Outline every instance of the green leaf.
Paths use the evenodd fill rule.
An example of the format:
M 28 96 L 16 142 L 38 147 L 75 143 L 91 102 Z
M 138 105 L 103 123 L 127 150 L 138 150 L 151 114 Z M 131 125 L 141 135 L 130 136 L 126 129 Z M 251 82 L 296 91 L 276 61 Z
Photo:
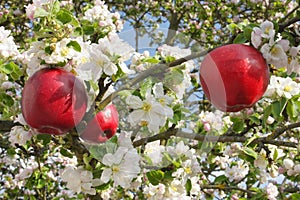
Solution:
M 250 156 L 256 159 L 257 158 L 257 154 L 253 149 L 248 147 L 244 147 L 242 150 L 243 152 L 249 156 Z
M 102 159 L 107 152 L 106 151 L 106 146 L 102 145 L 93 145 L 95 146 L 91 146 L 89 150 L 92 157 L 98 160 L 102 160 Z
M 146 58 L 145 58 L 141 61 L 144 62 L 154 64 L 156 64 L 160 62 L 159 60 L 154 57 L 148 57 Z
M 276 101 L 273 103 L 272 103 L 271 107 L 272 105 L 272 113 L 275 119 L 280 119 L 278 118 L 282 116 L 282 113 L 285 108 L 287 103 L 287 99 L 283 98 L 281 100 L 277 101 Z
M 93 25 L 87 25 L 83 26 L 82 30 L 83 28 L 83 33 L 86 35 L 91 35 L 95 33 L 95 30 Z
M 43 141 L 43 145 L 45 146 L 49 144 L 51 140 L 51 135 L 47 134 L 38 134 L 37 137 L 37 139 Z
M 164 177 L 164 172 L 160 170 L 155 170 L 157 171 L 151 171 L 146 173 L 146 175 L 149 181 L 152 185 L 158 185 Z
M 37 8 L 34 13 L 34 18 L 43 17 L 50 15 L 49 14 L 47 11 L 40 7 L 37 7 Z
M 300 194 L 292 194 L 290 197 L 291 200 L 299 200 L 300 198 Z
M 243 33 L 239 33 L 241 34 L 238 34 L 235 38 L 233 42 L 235 44 L 242 44 L 248 41 L 246 37 L 245 37 Z
M 266 126 L 267 123 L 266 122 L 269 116 L 271 115 L 272 111 L 272 105 L 270 105 L 264 110 L 263 119 L 263 126 Z
M 190 179 L 188 179 L 185 185 L 186 192 L 189 193 L 190 192 L 192 188 L 192 184 Z
M 71 47 L 78 52 L 81 52 L 81 48 L 80 44 L 76 41 L 72 40 L 74 41 L 70 41 L 67 45 L 69 47 Z
M 216 184 L 224 183 L 227 179 L 228 178 L 224 175 L 219 175 L 221 176 L 216 177 L 214 181 L 215 185 Z
M 62 9 L 57 13 L 56 18 L 64 24 L 71 22 L 73 20 L 73 16 L 72 15 L 69 11 L 65 9 Z
M 71 158 L 73 158 L 73 154 L 71 153 L 66 149 L 62 147 L 60 150 L 60 152 L 63 156 Z
M 299 108 L 297 104 L 292 100 L 290 101 L 288 101 L 287 106 L 287 113 L 291 119 L 292 121 L 296 121 L 299 115 Z
M 247 27 L 243 30 L 243 34 L 245 38 L 249 41 L 251 41 L 251 34 L 253 29 L 249 27 Z
M 8 74 L 12 73 L 14 70 L 14 66 L 12 65 L 16 65 L 12 62 L 5 64 L 0 66 L 0 69 L 3 73 Z
M 143 97 L 145 97 L 146 93 L 149 88 L 152 88 L 153 82 L 154 81 L 150 78 L 146 79 L 141 85 L 140 90 L 140 95 Z
M 14 99 L 9 95 L 5 93 L 1 93 L 0 96 L 0 98 L 4 105 L 10 107 L 14 105 Z
M 60 8 L 60 2 L 59 1 L 55 1 L 53 5 L 52 12 L 53 13 L 55 14 L 59 12 Z
M 233 124 L 232 128 L 234 132 L 242 132 L 244 129 L 244 124 L 245 126 L 244 120 L 243 120 L 239 118 L 231 118 L 231 120 L 233 123 Z
M 253 116 L 249 116 L 249 119 L 254 123 L 257 125 L 261 124 L 260 123 L 260 119 L 256 116 L 252 115 Z

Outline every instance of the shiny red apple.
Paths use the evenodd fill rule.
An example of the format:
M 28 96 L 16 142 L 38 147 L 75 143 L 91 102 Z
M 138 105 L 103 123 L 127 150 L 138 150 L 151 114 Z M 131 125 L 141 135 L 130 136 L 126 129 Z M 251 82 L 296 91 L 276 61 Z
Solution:
M 30 127 L 40 133 L 45 133 L 59 135 L 67 132 L 76 126 L 82 119 L 85 114 L 87 106 L 87 92 L 82 82 L 71 73 L 59 68 L 46 68 L 38 71 L 31 76 L 25 84 L 22 94 L 21 106 L 23 115 L 25 120 Z
M 205 95 L 218 110 L 229 112 L 236 112 L 246 108 L 252 107 L 262 96 L 266 90 L 269 82 L 269 69 L 267 64 L 261 53 L 253 47 L 241 44 L 231 44 L 222 46 L 215 49 L 206 55 L 200 67 L 200 81 Z
M 115 135 L 118 127 L 118 112 L 116 108 L 113 104 L 110 104 L 103 110 L 97 113 L 97 115 L 90 121 L 88 123 L 86 127 L 80 136 L 84 141 L 92 143 L 103 143 L 105 142 L 113 136 Z

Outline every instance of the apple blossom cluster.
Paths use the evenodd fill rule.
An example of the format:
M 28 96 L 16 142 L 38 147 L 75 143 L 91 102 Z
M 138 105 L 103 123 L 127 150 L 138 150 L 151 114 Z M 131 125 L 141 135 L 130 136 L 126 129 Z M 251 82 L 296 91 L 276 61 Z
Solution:
M 296 163 L 295 165 L 294 161 L 288 158 L 285 158 L 283 161 L 283 166 L 286 171 L 288 176 L 295 176 L 300 175 L 300 163 Z
M 279 192 L 277 186 L 272 183 L 269 183 L 266 187 L 265 189 L 267 193 L 268 200 L 275 200 L 278 198 L 276 198 L 279 194 Z
M 173 180 L 169 182 L 165 183 L 159 183 L 155 185 L 151 184 L 146 185 L 143 194 L 149 199 L 192 199 L 186 192 L 184 185 L 185 186 L 188 181 L 190 181 L 192 186 L 190 191 L 190 195 L 197 197 L 201 197 L 202 193 L 199 184 L 201 181 L 198 176 L 201 170 L 199 163 L 197 159 L 199 158 L 194 149 L 191 149 L 181 141 L 174 146 L 168 146 L 166 147 L 156 142 L 152 142 L 147 144 L 145 148 L 145 157 L 149 157 L 152 163 L 146 163 L 151 164 L 156 167 L 158 163 L 164 163 L 165 167 L 172 163 L 171 162 L 176 160 L 180 160 L 180 166 L 172 174 Z M 167 154 L 169 157 L 169 162 L 162 162 L 163 158 Z M 147 161 L 147 159 L 144 160 Z
M 290 99 L 294 96 L 299 94 L 300 90 L 300 84 L 294 81 L 289 77 L 285 77 L 287 78 L 272 75 L 270 79 L 270 82 L 266 91 L 264 95 L 266 97 L 273 98 L 280 97 L 278 98 L 285 97 L 286 99 Z
M 128 119 L 132 126 L 137 125 L 148 127 L 150 132 L 158 132 L 160 127 L 164 126 L 168 118 L 172 118 L 174 113 L 170 105 L 172 101 L 172 98 L 164 94 L 163 85 L 162 83 L 156 83 L 152 89 L 148 89 L 145 95 L 145 99 L 143 100 L 139 97 L 134 95 L 130 95 L 126 98 L 126 102 L 129 107 L 134 110 L 134 111 L 129 114 Z
M 231 124 L 233 124 L 232 123 L 229 118 L 229 116 L 223 117 L 224 113 L 218 110 L 217 110 L 213 112 L 205 111 L 201 111 L 201 113 L 199 115 L 200 121 L 202 122 L 204 130 L 208 132 L 210 131 L 214 131 L 214 130 L 220 133 L 225 131 L 225 127 Z
M 254 27 L 251 36 L 251 42 L 255 48 L 259 49 L 262 53 L 268 64 L 270 64 L 278 68 L 286 68 L 288 74 L 291 74 L 293 72 L 300 74 L 300 62 L 299 58 L 300 52 L 300 46 L 291 46 L 290 41 L 282 38 L 279 32 L 276 37 L 276 32 L 274 28 L 274 24 L 267 20 L 261 23 L 259 27 Z
M 10 30 L 6 30 L 3 26 L 0 26 L 0 57 L 1 59 L 16 58 L 19 54 L 18 47 L 15 43 L 13 37 L 9 34 L 11 34 L 11 31 Z
M 100 179 L 93 179 L 93 175 L 91 171 L 86 170 L 82 167 L 80 166 L 76 168 L 72 167 L 73 166 L 68 166 L 62 171 L 61 176 L 62 180 L 67 183 L 66 187 L 76 193 L 84 193 L 93 195 L 97 194 L 95 188 L 92 187 L 100 185 Z
M 101 31 L 105 33 L 105 32 L 109 33 L 110 32 L 114 33 L 123 29 L 123 23 L 120 19 L 120 14 L 117 12 L 111 13 L 109 10 L 107 5 L 105 5 L 105 2 L 100 0 L 96 0 L 94 6 L 86 11 L 85 12 L 83 18 L 85 20 L 98 23 L 98 24 L 101 29 Z
M 102 164 L 105 166 L 100 178 L 102 183 L 108 183 L 112 178 L 114 187 L 119 186 L 125 188 L 129 188 L 131 183 L 133 179 L 137 177 L 140 172 L 140 156 L 137 151 L 137 149 L 133 148 L 130 138 L 130 134 L 122 133 L 118 139 L 118 147 L 114 153 L 109 153 L 105 154 L 102 160 Z
M 31 139 L 32 135 L 33 135 L 31 131 L 29 131 L 25 130 L 23 126 L 15 126 L 10 130 L 9 140 L 12 145 L 17 144 L 21 145 L 25 145 L 27 141 Z

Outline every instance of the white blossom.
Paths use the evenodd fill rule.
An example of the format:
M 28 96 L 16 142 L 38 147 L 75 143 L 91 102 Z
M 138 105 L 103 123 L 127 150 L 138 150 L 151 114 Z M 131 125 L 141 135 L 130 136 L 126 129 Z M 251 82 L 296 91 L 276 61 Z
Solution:
M 266 168 L 268 164 L 268 162 L 265 156 L 260 154 L 259 154 L 257 158 L 256 158 L 254 162 L 254 166 L 262 170 L 266 169 Z
M 239 181 L 243 179 L 248 173 L 249 171 L 249 167 L 247 163 L 243 163 L 245 162 L 243 160 L 239 160 L 236 165 L 234 165 L 231 167 L 227 167 L 225 170 L 225 176 L 228 177 L 231 182 L 234 181 Z
M 31 131 L 27 131 L 22 127 L 24 126 L 15 126 L 11 129 L 9 137 L 9 142 L 10 140 L 11 144 L 16 144 L 25 145 L 27 141 L 31 139 L 32 135 L 32 133 Z
M 164 112 L 164 108 L 161 103 L 159 103 L 151 93 L 151 92 L 150 88 L 146 93 L 145 100 L 141 100 L 138 96 L 131 95 L 126 98 L 126 102 L 134 111 L 129 114 L 128 119 L 131 125 L 133 126 L 137 124 L 144 126 L 147 126 L 150 131 L 153 132 L 158 132 L 160 127 L 164 125 L 165 125 L 167 116 L 171 116 L 169 112 Z
M 145 146 L 145 152 L 144 150 L 145 155 L 151 159 L 153 165 L 158 165 L 162 162 L 163 154 L 164 150 L 165 152 L 165 147 L 161 145 L 160 146 L 160 141 L 155 141 L 153 142 L 147 143 Z
M 203 111 L 199 114 L 200 121 L 203 123 L 204 127 L 205 130 L 208 131 L 215 130 L 219 132 L 222 131 L 223 127 L 224 127 L 223 116 L 223 112 L 216 110 L 215 112 Z
M 120 14 L 118 13 L 112 13 L 108 10 L 108 6 L 107 5 L 106 6 L 104 1 L 96 1 L 95 6 L 87 10 L 84 14 L 83 19 L 87 20 L 91 22 L 97 22 L 99 26 L 103 28 L 103 32 L 111 32 L 109 31 L 115 32 L 121 30 L 123 27 L 123 23 L 120 19 Z
M 275 32 L 273 23 L 267 20 L 265 21 L 260 25 L 260 29 L 262 30 L 262 35 L 260 35 L 264 38 L 265 38 L 269 39 L 274 37 L 275 36 Z
M 61 174 L 61 177 L 64 182 L 67 182 L 67 188 L 68 188 L 76 193 L 84 193 L 94 195 L 96 194 L 96 191 L 94 187 L 93 189 L 93 184 L 94 181 L 92 172 L 84 169 L 81 166 L 77 168 L 71 167 L 73 166 L 69 166 L 65 168 Z M 94 186 L 98 186 L 96 185 L 94 185 Z
M 268 200 L 276 200 L 279 193 L 277 186 L 272 183 L 269 183 L 266 188 L 266 189 Z
M 251 33 L 251 42 L 255 48 L 257 48 L 261 45 L 262 41 L 262 30 L 260 28 L 256 27 L 254 27 L 252 32 Z
M 109 153 L 104 156 L 102 160 L 102 163 L 108 167 L 103 170 L 100 180 L 101 179 L 102 182 L 106 183 L 112 178 L 114 182 L 114 187 L 118 186 L 119 185 L 124 188 L 129 188 L 131 182 L 133 178 L 137 177 L 137 176 L 140 171 L 139 163 L 140 157 L 137 152 L 137 150 L 133 148 L 129 149 L 125 147 L 119 147 L 115 153 L 113 154 Z
M 15 43 L 12 36 L 10 36 L 11 32 L 10 30 L 6 30 L 3 26 L 0 26 L 0 58 L 2 58 L 6 59 L 10 57 L 14 58 L 18 56 L 19 54 L 18 47 Z
M 266 43 L 261 47 L 261 51 L 268 64 L 272 64 L 273 65 L 277 68 L 282 68 L 287 66 L 288 62 L 288 58 L 283 48 L 280 44 L 276 43 L 274 44 Z
M 300 90 L 300 85 L 294 81 L 289 77 L 283 78 L 284 77 L 279 77 L 272 75 L 270 79 L 270 82 L 264 96 L 269 97 L 279 96 L 280 97 L 284 97 L 288 99 L 290 99 L 295 95 L 299 94 Z
M 294 164 L 293 160 L 289 159 L 290 158 L 285 158 L 283 161 L 283 166 L 287 169 L 292 169 L 294 166 Z
M 153 200 L 160 199 L 164 199 L 164 194 L 166 189 L 165 185 L 160 183 L 157 185 L 152 185 L 151 183 L 148 185 L 146 185 L 143 191 L 143 193 L 147 198 L 148 199 Z

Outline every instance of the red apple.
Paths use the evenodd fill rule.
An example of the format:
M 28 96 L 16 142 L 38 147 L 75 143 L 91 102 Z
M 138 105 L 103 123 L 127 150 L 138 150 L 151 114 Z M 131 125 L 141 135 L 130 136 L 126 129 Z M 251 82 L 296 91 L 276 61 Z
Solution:
M 87 106 L 87 95 L 86 90 L 82 82 L 71 73 L 58 68 L 46 68 L 38 71 L 30 77 L 26 83 L 22 92 L 22 99 L 21 103 L 22 111 L 25 120 L 30 127 L 41 133 L 45 133 L 59 135 L 67 132 L 78 124 L 82 119 L 85 114 Z
M 116 107 L 112 104 L 108 105 L 103 111 L 98 112 L 96 116 L 90 121 L 88 123 L 86 127 L 80 136 L 83 140 L 92 143 L 103 143 L 105 142 L 113 136 L 115 135 L 118 127 L 118 113 Z
M 205 56 L 200 68 L 200 81 L 204 92 L 207 97 L 216 108 L 222 111 L 232 112 L 236 112 L 246 108 L 252 107 L 263 95 L 269 83 L 269 69 L 267 64 L 261 53 L 253 47 L 241 44 L 229 44 L 215 49 Z

